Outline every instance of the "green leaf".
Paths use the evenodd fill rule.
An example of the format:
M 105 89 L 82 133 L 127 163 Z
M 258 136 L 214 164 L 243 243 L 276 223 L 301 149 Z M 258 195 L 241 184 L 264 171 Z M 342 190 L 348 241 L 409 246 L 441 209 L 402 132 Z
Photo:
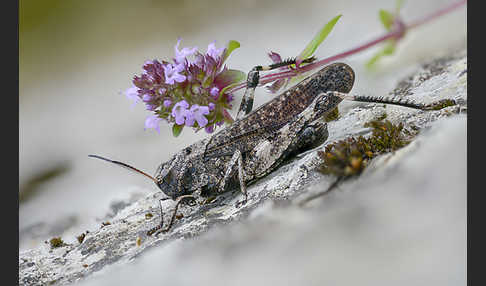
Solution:
M 395 49 L 396 46 L 395 41 L 388 41 L 383 50 L 383 55 L 392 55 L 394 53 Z
M 244 72 L 237 70 L 231 69 L 227 69 L 221 73 L 215 78 L 213 83 L 220 87 L 225 87 L 232 84 L 238 83 L 246 79 L 246 75 Z
M 180 125 L 174 124 L 172 128 L 172 132 L 174 137 L 178 137 L 182 131 L 184 127 L 184 125 Z
M 380 52 L 376 54 L 366 63 L 366 67 L 369 69 L 373 68 L 378 60 L 383 56 L 382 52 L 380 50 Z
M 226 51 L 223 58 L 223 62 L 227 61 L 226 60 L 232 52 L 236 49 L 240 47 L 240 43 L 236 41 L 232 40 L 230 40 L 227 45 Z
M 223 120 L 224 118 L 223 114 L 220 112 L 216 112 L 214 120 L 214 122 L 219 122 Z
M 386 45 L 366 63 L 366 67 L 369 68 L 373 68 L 373 67 L 380 58 L 387 55 L 391 55 L 394 53 L 396 45 L 396 42 L 394 41 L 387 41 Z
M 224 88 L 220 90 L 219 94 L 219 98 L 218 101 L 223 101 L 223 96 L 222 96 L 227 90 L 236 86 L 246 78 L 246 75 L 243 71 L 229 69 L 218 75 L 213 82 L 219 86 L 224 86 Z
M 385 10 L 381 9 L 379 11 L 379 16 L 380 20 L 388 32 L 391 28 L 393 23 L 394 17 L 391 13 Z
M 334 26 L 342 15 L 339 15 L 335 17 L 324 26 L 311 41 L 305 48 L 297 57 L 297 60 L 303 60 L 307 58 L 311 57 L 317 48 L 323 41 L 328 35 L 330 33 Z

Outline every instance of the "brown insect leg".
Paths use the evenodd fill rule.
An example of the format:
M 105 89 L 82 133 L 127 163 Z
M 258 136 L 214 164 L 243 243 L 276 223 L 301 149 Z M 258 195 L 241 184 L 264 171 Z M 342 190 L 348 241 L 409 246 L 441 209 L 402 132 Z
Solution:
M 183 199 L 190 198 L 196 199 L 193 195 L 185 195 L 181 196 L 176 199 L 176 203 L 172 216 L 166 229 L 162 229 L 163 219 L 162 215 L 161 218 L 161 224 L 153 228 L 147 232 L 147 235 L 150 235 L 155 234 L 156 236 L 161 232 L 165 232 L 169 231 L 173 224 L 175 220 L 176 214 L 179 206 L 183 201 Z M 161 209 L 161 216 L 162 214 L 162 207 Z
M 237 120 L 242 118 L 247 114 L 251 112 L 253 106 L 255 90 L 258 84 L 259 80 L 259 71 L 256 66 L 248 73 L 247 82 L 247 87 L 244 94 L 241 102 L 239 108 L 236 118 Z
M 219 192 L 224 192 L 227 184 L 231 178 L 233 174 L 234 168 L 237 167 L 239 183 L 240 185 L 240 189 L 244 196 L 244 200 L 237 204 L 242 204 L 246 203 L 248 197 L 247 193 L 246 186 L 244 179 L 243 160 L 241 151 L 236 150 L 228 164 L 226 168 L 225 174 L 223 178 L 219 187 Z

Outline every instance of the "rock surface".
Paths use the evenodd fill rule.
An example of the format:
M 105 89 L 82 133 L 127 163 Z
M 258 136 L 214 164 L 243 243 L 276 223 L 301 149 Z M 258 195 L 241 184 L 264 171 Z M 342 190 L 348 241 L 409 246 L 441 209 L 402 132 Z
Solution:
M 47 245 L 19 253 L 19 285 L 63 285 L 78 281 L 83 285 L 183 284 L 240 285 L 293 285 L 349 284 L 353 283 L 397 285 L 433 284 L 450 285 L 464 284 L 466 277 L 466 124 L 467 98 L 467 56 L 464 50 L 445 58 L 435 59 L 401 82 L 390 94 L 409 98 L 421 103 L 428 103 L 443 99 L 454 99 L 459 104 L 436 111 L 422 111 L 398 106 L 344 102 L 340 108 L 340 117 L 328 124 L 329 138 L 324 145 L 300 155 L 248 189 L 249 196 L 247 204 L 238 208 L 234 204 L 242 197 L 237 193 L 227 194 L 204 206 L 182 207 L 178 211 L 183 215 L 168 233 L 153 237 L 146 236 L 145 232 L 159 222 L 158 201 L 163 195 L 159 192 L 113 205 L 113 213 L 106 217 L 110 224 L 88 232 L 82 243 L 70 243 L 56 249 Z M 421 132 L 410 145 L 394 153 L 379 157 L 358 179 L 344 183 L 336 191 L 301 208 L 298 203 L 313 194 L 322 191 L 333 182 L 334 178 L 314 171 L 321 161 L 316 153 L 330 143 L 351 136 L 368 134 L 371 130 L 362 126 L 369 121 L 385 115 L 392 123 L 402 122 L 407 128 L 419 128 Z M 161 203 L 167 214 L 173 207 L 173 202 L 166 200 Z

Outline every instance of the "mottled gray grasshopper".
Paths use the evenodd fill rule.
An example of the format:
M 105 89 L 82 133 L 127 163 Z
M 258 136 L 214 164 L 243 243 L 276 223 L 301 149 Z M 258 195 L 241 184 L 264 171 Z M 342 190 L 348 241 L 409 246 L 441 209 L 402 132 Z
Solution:
M 349 93 L 354 83 L 354 73 L 351 67 L 343 63 L 335 63 L 325 67 L 260 107 L 252 111 L 254 89 L 258 83 L 258 73 L 263 67 L 256 67 L 248 75 L 248 85 L 234 123 L 211 136 L 193 144 L 177 153 L 168 161 L 159 165 L 154 177 L 124 163 L 94 155 L 90 156 L 117 164 L 147 176 L 170 198 L 176 201 L 175 209 L 166 231 L 172 226 L 179 203 L 194 203 L 197 198 L 213 196 L 239 188 L 245 196 L 243 203 L 247 198 L 246 185 L 268 174 L 291 154 L 319 145 L 327 139 L 327 124 L 318 120 L 332 110 L 343 100 L 343 95 Z M 161 217 L 161 224 L 149 231 L 149 235 L 163 228 L 163 217 Z
M 355 75 L 351 67 L 343 63 L 333 63 L 323 68 L 265 104 L 252 111 L 254 91 L 259 81 L 259 71 L 276 68 L 256 66 L 248 75 L 247 87 L 238 112 L 236 121 L 231 125 L 209 137 L 195 143 L 177 153 L 168 161 L 159 166 L 154 177 L 124 163 L 94 155 L 90 156 L 117 164 L 142 174 L 153 180 L 163 193 L 176 202 L 174 211 L 166 229 L 162 230 L 163 226 L 163 215 L 161 206 L 161 223 L 147 232 L 148 235 L 161 231 L 168 231 L 174 222 L 177 210 L 181 202 L 194 205 L 197 199 L 211 197 L 239 188 L 245 197 L 240 203 L 246 202 L 247 196 L 246 185 L 266 175 L 275 169 L 286 159 L 292 155 L 318 146 L 326 141 L 328 135 L 326 123 L 321 120 L 326 114 L 334 110 L 343 99 L 371 102 L 379 102 L 403 105 L 422 109 L 425 107 L 413 103 L 348 95 L 354 84 Z

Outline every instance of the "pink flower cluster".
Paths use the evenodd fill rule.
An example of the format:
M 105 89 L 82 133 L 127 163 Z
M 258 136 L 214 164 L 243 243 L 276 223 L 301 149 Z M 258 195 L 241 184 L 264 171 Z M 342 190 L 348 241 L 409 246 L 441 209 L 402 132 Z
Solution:
M 226 48 L 217 48 L 214 41 L 209 44 L 206 53 L 200 53 L 196 47 L 186 47 L 179 50 L 180 38 L 174 48 L 175 56 L 171 62 L 154 60 L 144 62 L 142 74 L 133 78 L 133 84 L 124 94 L 135 103 L 143 101 L 147 110 L 154 112 L 145 121 L 145 128 L 155 129 L 160 133 L 160 122 L 164 121 L 174 124 L 179 133 L 183 126 L 193 127 L 196 131 L 204 128 L 209 133 L 213 132 L 216 126 L 221 126 L 225 121 L 229 123 L 233 120 L 227 110 L 232 108 L 233 95 L 224 91 L 226 87 L 239 82 L 245 78 L 245 74 L 240 71 L 228 69 L 223 63 L 231 52 Z

